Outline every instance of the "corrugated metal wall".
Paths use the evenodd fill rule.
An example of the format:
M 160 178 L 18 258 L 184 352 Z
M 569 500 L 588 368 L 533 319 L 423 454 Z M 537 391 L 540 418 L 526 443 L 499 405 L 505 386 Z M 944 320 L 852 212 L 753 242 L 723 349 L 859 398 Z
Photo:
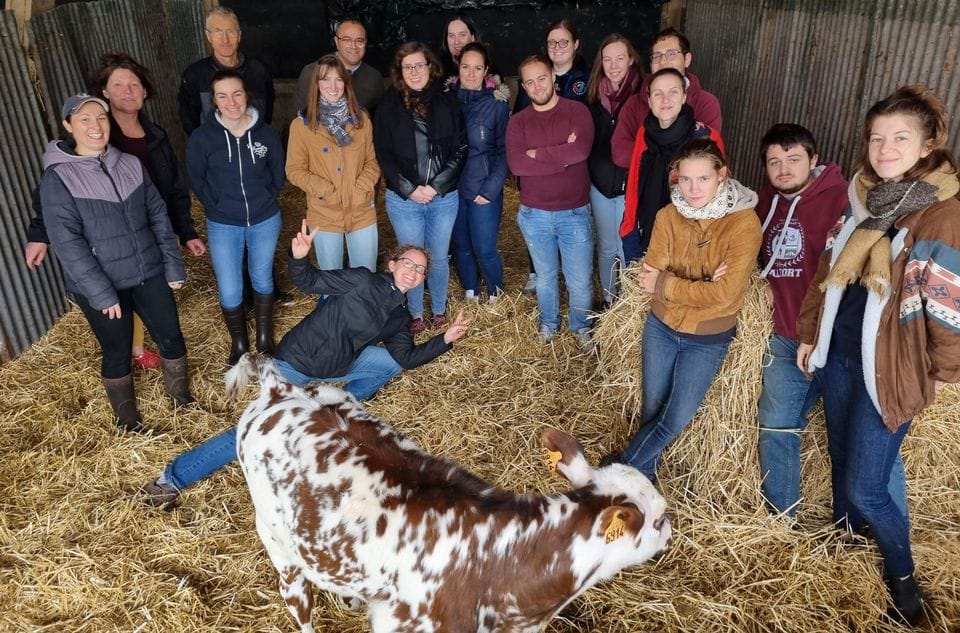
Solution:
M 167 130 L 174 148 L 182 155 L 185 142 L 178 119 L 176 98 L 181 68 L 205 54 L 202 34 L 203 0 L 103 0 L 99 2 L 71 3 L 32 17 L 27 24 L 31 57 L 36 69 L 36 86 L 31 77 L 12 11 L 0 12 L 0 251 L 0 363 L 18 355 L 44 334 L 67 308 L 62 273 L 56 260 L 50 256 L 38 270 L 28 271 L 23 258 L 27 227 L 32 216 L 31 193 L 40 178 L 42 150 L 47 140 L 59 134 L 59 106 L 67 96 L 88 89 L 87 80 L 104 52 L 126 51 L 152 71 L 159 92 L 145 103 L 148 116 Z
M 838 162 L 849 176 L 859 150 L 862 121 L 868 108 L 902 84 L 924 82 L 946 100 L 950 114 L 950 143 L 955 154 L 960 150 L 960 74 L 957 67 L 960 48 L 960 3 L 950 0 L 691 0 L 687 5 L 685 33 L 690 40 L 694 55 L 692 71 L 700 78 L 705 88 L 718 96 L 723 112 L 723 134 L 735 174 L 750 187 L 761 184 L 763 176 L 758 154 L 760 137 L 768 127 L 777 122 L 797 122 L 809 128 L 817 138 L 822 159 Z

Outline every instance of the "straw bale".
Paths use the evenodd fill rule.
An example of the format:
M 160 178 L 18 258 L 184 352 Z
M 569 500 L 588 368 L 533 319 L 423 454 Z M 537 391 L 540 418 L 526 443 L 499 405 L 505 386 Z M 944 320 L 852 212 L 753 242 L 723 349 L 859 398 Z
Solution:
M 239 469 L 231 466 L 185 493 L 183 505 L 170 512 L 143 506 L 135 491 L 176 454 L 230 427 L 257 390 L 254 386 L 236 403 L 223 399 L 223 364 L 228 346 L 208 259 L 187 257 L 190 283 L 176 294 L 190 356 L 193 389 L 202 407 L 175 411 L 164 396 L 158 372 L 138 372 L 136 379 L 141 411 L 154 432 L 144 435 L 122 434 L 113 428 L 99 378 L 99 351 L 79 310 L 71 310 L 45 337 L 16 360 L 0 367 L 0 566 L 0 631 L 145 632 L 294 631 L 276 587 L 275 575 L 255 534 L 251 504 Z M 896 631 L 884 618 L 886 599 L 876 547 L 867 540 L 843 546 L 830 526 L 829 470 L 821 411 L 815 411 L 804 438 L 803 499 L 795 526 L 768 514 L 761 504 L 756 452 L 756 409 L 765 342 L 771 327 L 760 280 L 753 283 L 726 361 L 695 420 L 663 456 L 659 481 L 675 519 L 675 546 L 660 560 L 625 572 L 584 594 L 547 628 L 554 632 Z M 632 418 L 639 405 L 641 335 L 649 301 L 636 288 L 635 271 L 625 272 L 623 298 L 597 320 L 598 353 L 582 353 L 566 330 L 546 347 L 536 341 L 536 303 L 518 293 L 527 273 L 525 248 L 515 224 L 517 194 L 507 188 L 501 247 L 506 259 L 508 293 L 495 304 L 462 304 L 455 274 L 450 285 L 451 309 L 463 306 L 475 319 L 469 337 L 437 361 L 393 380 L 368 406 L 431 452 L 456 460 L 490 481 L 515 491 L 544 493 L 563 490 L 565 483 L 545 472 L 538 444 L 542 427 L 552 424 L 577 436 L 592 460 L 621 447 L 637 427 Z M 960 631 L 960 391 L 950 386 L 915 422 L 904 445 L 918 574 L 936 609 L 927 631 Z M 367 632 L 364 613 L 346 611 L 331 597 L 321 593 L 313 618 L 319 631 Z M 304 211 L 303 195 L 290 186 L 280 195 L 286 222 L 277 258 L 282 285 L 289 288 L 283 255 Z M 298 293 L 295 306 L 277 309 L 277 333 L 282 334 L 312 308 L 316 298 Z M 379 195 L 382 251 L 394 243 Z

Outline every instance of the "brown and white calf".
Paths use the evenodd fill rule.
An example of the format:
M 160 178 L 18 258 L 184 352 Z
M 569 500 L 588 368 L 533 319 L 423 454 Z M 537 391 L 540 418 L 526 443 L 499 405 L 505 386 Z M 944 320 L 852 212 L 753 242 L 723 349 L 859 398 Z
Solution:
M 369 414 L 350 394 L 329 386 L 296 387 L 284 382 L 269 359 L 247 355 L 228 375 L 228 391 L 234 394 L 259 372 L 261 395 L 245 409 L 238 425 L 238 455 L 255 505 L 257 531 L 280 578 L 280 592 L 303 633 L 311 632 L 312 585 L 339 595 L 351 606 L 366 603 L 373 632 L 411 632 L 538 631 L 574 597 L 628 566 L 640 564 L 668 548 L 672 534 L 664 499 L 638 470 L 617 464 L 595 469 L 588 464 L 576 439 L 555 429 L 544 430 L 542 440 L 551 464 L 576 487 L 568 493 L 545 496 L 518 495 L 492 486 L 453 463 L 428 454 L 384 422 Z

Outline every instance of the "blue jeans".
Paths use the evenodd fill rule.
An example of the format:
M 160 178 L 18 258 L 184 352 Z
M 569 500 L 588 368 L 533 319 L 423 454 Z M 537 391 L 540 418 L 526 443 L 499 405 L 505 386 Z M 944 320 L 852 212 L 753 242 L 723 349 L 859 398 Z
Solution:
M 537 274 L 536 289 L 541 325 L 555 331 L 559 330 L 559 301 L 558 278 L 561 266 L 569 297 L 569 329 L 575 333 L 590 327 L 588 319 L 593 307 L 593 223 L 588 205 L 561 211 L 548 211 L 520 205 L 517 221 L 525 240 Z
M 255 293 L 266 295 L 272 295 L 274 291 L 273 276 L 273 262 L 277 243 L 281 228 L 281 213 L 277 214 L 253 226 L 240 226 L 218 223 L 210 220 L 206 221 L 209 248 L 211 261 L 215 274 L 221 306 L 230 310 L 237 307 L 243 302 L 243 257 L 245 247 L 247 252 L 247 264 L 252 286 Z
M 904 422 L 894 434 L 885 426 L 866 390 L 861 360 L 831 350 L 822 369 L 825 406 L 829 407 L 827 418 L 828 445 L 832 464 L 833 516 L 835 522 L 846 522 L 850 529 L 858 532 L 868 523 L 883 557 L 887 575 L 901 577 L 913 573 L 914 568 L 909 539 L 909 521 L 902 463 L 899 449 L 912 421 Z
M 596 235 L 599 276 L 603 294 L 603 302 L 608 303 L 614 300 L 618 295 L 618 270 L 617 261 L 624 262 L 623 248 L 619 231 L 624 214 L 625 196 L 621 195 L 613 198 L 607 198 L 591 184 L 590 195 L 590 203 L 596 230 Z
M 422 205 L 411 200 L 405 200 L 393 191 L 386 189 L 386 209 L 399 244 L 408 244 L 425 249 L 429 257 L 429 267 L 425 278 L 430 290 L 432 315 L 445 314 L 449 274 L 449 247 L 459 204 L 459 196 L 456 189 L 443 196 L 438 195 L 428 204 Z M 413 317 L 423 317 L 423 284 L 407 291 L 408 310 Z
M 502 193 L 487 204 L 479 204 L 471 200 L 459 198 L 459 209 L 453 231 L 452 240 L 453 251 L 462 286 L 466 290 L 473 290 L 476 295 L 479 291 L 478 261 L 490 295 L 498 294 L 503 288 L 504 267 L 497 245 L 503 206 Z
M 730 337 L 720 342 L 702 342 L 693 337 L 675 331 L 650 313 L 644 325 L 642 351 L 642 398 L 640 427 L 621 457 L 622 462 L 635 467 L 646 475 L 651 481 L 655 481 L 656 468 L 663 449 L 681 433 L 695 415 L 727 352 Z
M 367 227 L 346 233 L 319 231 L 315 234 L 313 241 L 316 258 L 320 270 L 337 270 L 343 268 L 343 245 L 345 239 L 347 247 L 349 267 L 365 267 L 372 272 L 376 272 L 378 245 L 378 231 L 376 223 Z
M 369 346 L 363 350 L 343 376 L 324 378 L 306 376 L 281 359 L 274 359 L 275 366 L 290 384 L 301 385 L 311 382 L 345 382 L 344 390 L 350 393 L 359 400 L 370 399 L 386 382 L 401 373 L 402 368 L 382 346 Z M 236 439 L 236 427 L 234 426 L 200 445 L 174 458 L 165 469 L 160 480 L 172 484 L 181 490 L 191 486 L 237 458 Z

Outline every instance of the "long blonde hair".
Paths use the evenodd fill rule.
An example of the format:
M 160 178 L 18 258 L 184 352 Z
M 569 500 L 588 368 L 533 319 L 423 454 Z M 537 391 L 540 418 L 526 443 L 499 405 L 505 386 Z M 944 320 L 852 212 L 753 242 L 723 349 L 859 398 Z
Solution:
M 353 88 L 351 75 L 337 56 L 333 54 L 328 54 L 321 57 L 317 62 L 312 76 L 305 107 L 306 122 L 311 131 L 316 131 L 320 128 L 319 113 L 319 88 L 318 83 L 320 79 L 324 78 L 332 68 L 344 82 L 344 94 L 347 100 L 347 108 L 355 128 L 362 128 L 363 118 L 361 114 L 362 109 L 359 105 Z

